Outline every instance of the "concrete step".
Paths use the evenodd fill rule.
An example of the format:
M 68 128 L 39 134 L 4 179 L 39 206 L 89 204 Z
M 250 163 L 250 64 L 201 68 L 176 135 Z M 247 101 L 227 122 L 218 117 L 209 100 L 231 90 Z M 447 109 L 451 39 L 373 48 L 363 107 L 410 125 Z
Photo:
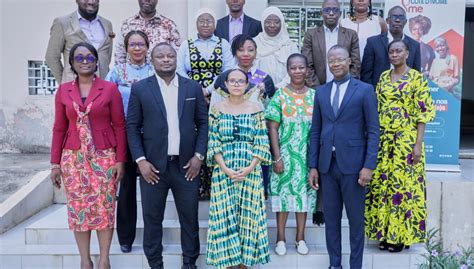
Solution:
M 66 206 L 62 205 L 53 205 L 54 209 L 49 213 L 40 219 L 25 228 L 25 241 L 27 245 L 53 245 L 74 244 L 74 237 L 68 227 L 67 218 Z M 163 244 L 180 244 L 180 226 L 177 218 L 164 219 L 163 226 Z M 320 227 L 312 224 L 309 219 L 306 224 L 306 242 L 314 244 L 325 244 L 325 236 L 324 227 Z M 287 223 L 286 236 L 288 242 L 294 242 L 296 235 L 296 221 L 290 218 Z M 275 219 L 268 219 L 268 228 L 269 242 L 276 242 L 276 238 L 277 228 Z M 200 229 L 199 234 L 201 243 L 205 243 L 207 238 L 208 220 L 199 220 Z M 137 223 L 136 238 L 135 243 L 142 244 L 143 240 L 143 221 L 138 219 Z M 342 220 L 342 228 L 343 244 L 348 243 L 349 230 L 347 221 Z M 118 245 L 118 240 L 116 234 L 114 234 L 113 243 Z M 91 244 L 98 244 L 94 237 Z
M 12 247 L 0 246 L 0 269 L 23 269 L 32 268 L 65 269 L 78 268 L 80 260 L 77 248 L 73 243 L 66 245 L 27 245 Z M 251 269 L 304 269 L 327 268 L 329 260 L 325 245 L 309 245 L 310 253 L 306 255 L 298 255 L 293 247 L 287 246 L 289 252 L 284 256 L 277 256 L 273 250 L 275 245 L 270 245 L 271 262 L 267 264 L 255 266 Z M 422 260 L 421 254 L 425 252 L 421 246 L 414 246 L 409 250 L 394 254 L 379 251 L 375 246 L 367 246 L 364 251 L 363 264 L 363 269 L 415 269 Z M 121 253 L 118 245 L 112 245 L 110 253 L 111 264 L 113 269 L 148 269 L 149 267 L 141 245 L 135 245 L 132 252 L 128 254 Z M 179 244 L 164 245 L 163 257 L 166 268 L 181 268 L 181 248 Z M 197 261 L 198 268 L 216 268 L 205 264 L 205 245 L 201 245 L 200 255 Z M 344 244 L 342 248 L 343 258 L 343 268 L 349 268 L 349 246 Z M 99 251 L 97 246 L 92 246 L 91 251 L 93 262 L 97 265 Z

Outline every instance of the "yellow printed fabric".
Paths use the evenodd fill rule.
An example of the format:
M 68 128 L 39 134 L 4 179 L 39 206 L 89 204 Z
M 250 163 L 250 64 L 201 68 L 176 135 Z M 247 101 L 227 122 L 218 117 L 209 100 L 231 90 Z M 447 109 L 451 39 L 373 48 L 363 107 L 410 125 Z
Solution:
M 260 163 L 242 182 L 233 182 L 221 169 L 214 160 L 214 155 L 218 153 L 222 154 L 226 166 L 235 171 L 249 166 L 253 158 L 257 157 L 264 163 L 270 163 L 269 142 L 263 112 L 248 114 L 233 115 L 220 112 L 213 108 L 210 113 L 210 121 L 208 163 L 212 170 L 209 224 L 207 243 L 207 264 L 222 268 L 243 264 L 248 267 L 258 264 L 268 263 L 270 259 L 268 245 L 267 223 L 266 219 L 262 173 Z
M 425 156 L 423 147 L 421 161 L 415 165 L 412 160 L 412 151 L 417 138 L 417 124 L 432 121 L 435 115 L 433 104 L 426 79 L 417 71 L 413 69 L 396 82 L 390 80 L 390 70 L 384 72 L 377 86 L 378 107 L 380 124 L 380 141 L 377 167 L 369 184 L 366 199 L 365 228 L 368 239 L 383 241 L 393 244 L 401 244 L 408 245 L 424 242 L 426 238 L 426 193 Z

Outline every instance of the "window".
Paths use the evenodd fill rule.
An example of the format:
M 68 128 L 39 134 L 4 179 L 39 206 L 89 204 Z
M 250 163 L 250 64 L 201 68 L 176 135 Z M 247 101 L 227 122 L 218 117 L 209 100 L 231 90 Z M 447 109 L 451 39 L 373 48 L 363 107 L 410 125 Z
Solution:
M 302 47 L 304 35 L 306 30 L 317 26 L 322 26 L 323 22 L 321 12 L 322 0 L 270 0 L 268 4 L 279 7 L 285 18 L 290 38 L 298 44 L 300 48 Z M 372 5 L 373 13 L 383 17 L 384 3 L 379 1 L 372 1 Z M 342 10 L 341 19 L 349 15 L 349 6 L 348 2 L 344 2 L 340 5 Z
M 29 60 L 28 63 L 28 85 L 29 95 L 53 95 L 55 92 L 58 86 L 56 81 L 45 61 L 33 61 Z

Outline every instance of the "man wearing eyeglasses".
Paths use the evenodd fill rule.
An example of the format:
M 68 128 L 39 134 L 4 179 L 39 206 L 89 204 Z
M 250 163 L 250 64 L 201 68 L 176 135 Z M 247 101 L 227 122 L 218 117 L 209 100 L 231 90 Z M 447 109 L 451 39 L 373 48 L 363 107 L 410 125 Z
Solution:
M 351 61 L 350 68 L 351 75 L 357 78 L 359 77 L 360 68 L 359 43 L 357 33 L 350 29 L 345 28 L 339 25 L 339 19 L 341 14 L 340 3 L 336 0 L 324 0 L 322 7 L 323 26 L 310 29 L 305 34 L 302 52 L 308 59 L 309 69 L 309 78 L 308 85 L 314 87 L 324 84 L 333 79 L 333 75 L 328 71 L 329 67 L 326 60 L 328 49 L 335 45 L 340 45 L 348 49 Z
M 47 63 L 53 75 L 58 83 L 64 83 L 74 80 L 74 75 L 69 64 L 69 50 L 77 43 L 82 42 L 86 42 L 94 46 L 98 52 L 98 75 L 104 79 L 108 72 L 112 54 L 112 45 L 115 35 L 110 21 L 98 15 L 99 5 L 99 0 L 76 0 L 78 7 L 77 11 L 62 17 L 55 18 L 50 31 L 50 37 L 45 57 Z M 60 61 L 63 57 L 63 62 Z
M 138 0 L 139 8 L 139 12 L 131 17 L 125 20 L 122 24 L 120 33 L 117 38 L 115 53 L 115 64 L 121 64 L 126 62 L 126 55 L 127 55 L 123 41 L 126 34 L 132 30 L 140 30 L 146 33 L 150 43 L 149 50 L 147 56 L 149 60 L 151 57 L 151 51 L 158 43 L 165 42 L 169 44 L 177 51 L 181 43 L 180 40 L 180 34 L 174 21 L 158 13 L 156 9 L 159 0 Z
M 361 80 L 376 87 L 382 73 L 390 68 L 390 63 L 388 53 L 388 44 L 395 40 L 404 40 L 408 46 L 409 54 L 406 62 L 409 67 L 419 71 L 421 70 L 421 63 L 420 44 L 416 41 L 403 33 L 404 28 L 407 21 L 406 12 L 401 6 L 394 6 L 389 11 L 386 20 L 389 29 L 388 33 L 383 33 L 379 35 L 368 38 L 364 52 L 364 56 L 362 60 L 361 73 Z

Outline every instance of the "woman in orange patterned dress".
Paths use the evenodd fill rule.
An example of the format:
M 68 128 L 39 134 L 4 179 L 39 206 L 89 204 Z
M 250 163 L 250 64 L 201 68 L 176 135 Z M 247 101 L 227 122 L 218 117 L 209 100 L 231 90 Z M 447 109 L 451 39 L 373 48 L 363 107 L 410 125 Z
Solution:
M 95 48 L 87 43 L 79 43 L 72 47 L 69 56 L 69 62 L 73 71 L 77 77 L 74 81 L 61 84 L 56 94 L 55 103 L 55 118 L 51 151 L 51 179 L 54 185 L 59 188 L 62 180 L 66 194 L 69 227 L 74 233 L 81 257 L 81 269 L 92 269 L 93 265 L 90 255 L 90 242 L 91 230 L 96 230 L 100 249 L 99 269 L 110 268 L 109 253 L 113 233 L 115 214 L 115 199 L 118 182 L 123 174 L 126 157 L 126 139 L 123 106 L 121 96 L 115 84 L 100 79 L 94 74 L 97 69 L 98 54 Z

